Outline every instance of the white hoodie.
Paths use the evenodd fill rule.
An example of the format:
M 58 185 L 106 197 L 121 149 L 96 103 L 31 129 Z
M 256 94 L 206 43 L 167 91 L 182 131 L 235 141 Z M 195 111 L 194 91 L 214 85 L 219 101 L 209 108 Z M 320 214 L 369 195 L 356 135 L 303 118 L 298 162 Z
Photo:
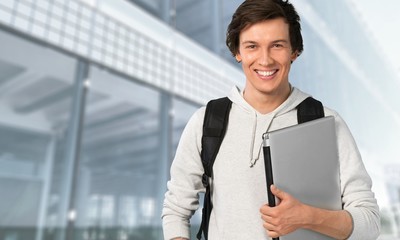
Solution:
M 289 98 L 276 109 L 268 114 L 260 114 L 245 101 L 239 89 L 234 87 L 228 97 L 233 102 L 230 114 L 226 134 L 214 163 L 213 171 L 214 177 L 211 183 L 213 208 L 211 215 L 208 235 L 209 240 L 260 239 L 268 239 L 259 210 L 261 206 L 267 203 L 266 184 L 263 157 L 261 149 L 262 135 L 266 132 L 297 124 L 297 115 L 296 106 L 309 96 L 294 87 Z M 202 129 L 205 107 L 201 107 L 191 118 L 182 134 L 171 169 L 171 179 L 168 183 L 168 190 L 165 196 L 164 207 L 162 216 L 163 224 L 164 238 L 168 240 L 177 237 L 190 238 L 189 230 L 190 226 L 189 220 L 199 206 L 199 193 L 205 191 L 201 179 L 204 172 L 200 158 Z M 340 175 L 343 207 L 351 214 L 354 224 L 354 228 L 350 239 L 368 240 L 377 238 L 379 234 L 379 211 L 375 197 L 371 189 L 371 180 L 365 169 L 353 138 L 347 126 L 337 113 L 325 107 L 325 116 L 335 116 L 340 165 Z M 249 166 L 255 163 L 254 168 Z

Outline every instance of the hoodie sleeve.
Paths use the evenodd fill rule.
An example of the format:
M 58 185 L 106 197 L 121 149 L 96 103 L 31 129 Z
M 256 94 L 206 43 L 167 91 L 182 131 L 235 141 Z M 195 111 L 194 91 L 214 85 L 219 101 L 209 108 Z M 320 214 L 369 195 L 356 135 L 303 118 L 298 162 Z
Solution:
M 362 240 L 377 239 L 380 232 L 380 214 L 376 199 L 373 192 L 371 191 L 372 183 L 371 179 L 366 170 L 362 161 L 361 156 L 357 147 L 355 141 L 343 119 L 336 113 L 334 113 L 336 120 L 336 127 L 340 165 L 340 173 L 343 208 L 351 214 L 353 221 L 353 229 L 352 233 L 348 239 L 353 240 Z
M 205 191 L 201 179 L 203 172 L 204 172 L 200 157 L 201 145 L 202 127 L 205 108 L 201 108 L 190 119 L 183 132 L 177 148 L 176 154 L 171 167 L 171 178 L 167 185 L 167 191 L 165 196 L 162 215 L 164 239 L 168 240 L 178 237 L 182 237 L 190 239 L 190 218 L 198 208 L 199 204 L 199 192 Z

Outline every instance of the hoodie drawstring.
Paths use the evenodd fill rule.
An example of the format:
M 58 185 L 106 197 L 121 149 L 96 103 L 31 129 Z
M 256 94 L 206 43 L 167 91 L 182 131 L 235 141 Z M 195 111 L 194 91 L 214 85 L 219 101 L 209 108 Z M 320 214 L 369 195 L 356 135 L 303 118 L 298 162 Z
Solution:
M 253 155 L 256 135 L 257 121 L 257 115 L 255 112 L 255 121 L 253 125 L 252 139 L 250 149 L 250 168 L 254 167 L 260 157 L 260 155 L 262 147 L 262 140 L 258 148 L 257 154 L 254 157 Z M 263 134 L 268 132 L 275 116 L 275 114 L 274 114 L 271 119 L 271 120 L 268 125 L 266 130 L 265 131 L 260 137 L 262 138 Z

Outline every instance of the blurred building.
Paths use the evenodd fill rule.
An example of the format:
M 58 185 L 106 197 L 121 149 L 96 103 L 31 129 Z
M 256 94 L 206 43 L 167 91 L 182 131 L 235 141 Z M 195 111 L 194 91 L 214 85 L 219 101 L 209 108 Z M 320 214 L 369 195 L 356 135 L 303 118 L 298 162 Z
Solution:
M 171 162 L 181 133 L 190 116 L 210 99 L 226 95 L 233 85 L 243 86 L 245 77 L 225 46 L 225 31 L 233 12 L 242 0 L 150 0 L 1 0 L 0 8 L 0 239 L 11 240 L 90 240 L 162 239 L 160 214 Z M 292 0 L 302 17 L 305 51 L 293 65 L 291 80 L 292 84 L 310 93 L 338 111 L 344 118 L 353 132 L 374 182 L 387 187 L 376 189 L 378 200 L 384 195 L 389 199 L 382 207 L 385 240 L 399 237 L 399 187 L 384 176 L 389 170 L 383 166 L 399 163 L 400 152 L 395 144 L 400 134 L 400 107 L 397 94 L 400 89 L 396 76 L 375 44 L 373 36 L 359 19 L 357 11 L 349 1 Z M 195 214 L 192 223 L 196 232 L 199 222 L 199 215 Z
M 390 204 L 386 207 L 382 209 L 383 214 L 382 214 L 384 218 L 382 220 L 383 223 L 389 222 L 392 224 L 381 224 L 388 229 L 383 229 L 389 232 L 393 232 L 395 236 L 400 236 L 400 164 L 391 164 L 385 166 L 385 180 L 388 194 L 389 202 Z

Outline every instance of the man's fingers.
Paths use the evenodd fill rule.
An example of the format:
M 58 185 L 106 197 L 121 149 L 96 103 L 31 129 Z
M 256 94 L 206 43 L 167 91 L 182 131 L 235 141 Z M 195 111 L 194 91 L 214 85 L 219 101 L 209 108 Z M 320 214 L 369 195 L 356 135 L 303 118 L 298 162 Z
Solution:
M 269 237 L 274 238 L 276 238 L 280 236 L 279 232 L 277 231 L 276 226 L 272 226 L 274 225 L 268 223 L 264 223 L 263 226 L 267 232 Z
M 271 216 L 265 214 L 261 214 L 261 217 L 264 222 L 272 223 L 272 222 L 274 218 Z

